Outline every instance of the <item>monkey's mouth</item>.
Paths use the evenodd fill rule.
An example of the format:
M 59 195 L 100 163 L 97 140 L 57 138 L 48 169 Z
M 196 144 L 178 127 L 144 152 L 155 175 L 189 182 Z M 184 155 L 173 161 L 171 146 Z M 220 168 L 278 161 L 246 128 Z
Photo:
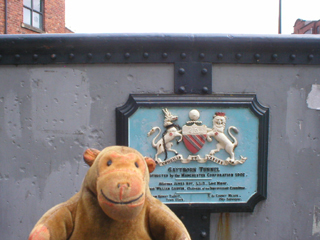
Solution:
M 130 204 L 137 201 L 141 198 L 142 198 L 143 194 L 143 193 L 139 196 L 136 198 L 129 201 L 119 202 L 113 200 L 109 198 L 103 193 L 102 189 L 101 188 L 101 193 L 104 198 L 108 201 L 114 204 L 118 204 L 123 205 Z

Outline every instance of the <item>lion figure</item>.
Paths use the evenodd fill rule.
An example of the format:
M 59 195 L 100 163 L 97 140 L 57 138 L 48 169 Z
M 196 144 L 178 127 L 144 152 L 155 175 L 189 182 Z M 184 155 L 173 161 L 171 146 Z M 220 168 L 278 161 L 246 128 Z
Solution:
M 226 160 L 232 163 L 235 161 L 235 157 L 234 150 L 238 143 L 237 139 L 232 135 L 231 130 L 231 128 L 234 132 L 238 133 L 238 129 L 234 126 L 230 126 L 228 129 L 228 133 L 232 139 L 233 143 L 224 132 L 225 131 L 226 119 L 225 113 L 219 112 L 217 112 L 213 117 L 213 127 L 212 129 L 208 129 L 207 136 L 207 141 L 211 142 L 212 141 L 212 137 L 214 137 L 217 142 L 216 149 L 214 149 L 210 151 L 210 155 L 213 155 L 218 152 L 222 149 L 223 149 L 231 156 Z

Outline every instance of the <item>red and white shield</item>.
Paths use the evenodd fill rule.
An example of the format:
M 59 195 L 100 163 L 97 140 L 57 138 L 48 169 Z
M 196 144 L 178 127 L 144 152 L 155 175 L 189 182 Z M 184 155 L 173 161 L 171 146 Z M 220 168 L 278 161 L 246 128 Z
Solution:
M 207 135 L 183 135 L 183 141 L 188 150 L 194 154 L 198 152 L 203 146 L 205 142 L 206 136 Z
M 190 152 L 194 154 L 201 150 L 206 140 L 207 127 L 204 125 L 199 126 L 199 125 L 194 124 L 190 126 L 185 125 L 182 127 L 183 141 L 186 147 Z

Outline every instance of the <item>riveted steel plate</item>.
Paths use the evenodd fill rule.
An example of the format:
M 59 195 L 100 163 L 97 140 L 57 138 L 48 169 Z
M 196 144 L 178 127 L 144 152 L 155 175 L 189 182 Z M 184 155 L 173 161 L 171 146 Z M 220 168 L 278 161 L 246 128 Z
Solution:
M 203 62 L 175 62 L 175 81 L 174 85 L 175 93 L 183 94 L 187 93 L 200 94 L 207 94 L 212 92 L 212 64 Z

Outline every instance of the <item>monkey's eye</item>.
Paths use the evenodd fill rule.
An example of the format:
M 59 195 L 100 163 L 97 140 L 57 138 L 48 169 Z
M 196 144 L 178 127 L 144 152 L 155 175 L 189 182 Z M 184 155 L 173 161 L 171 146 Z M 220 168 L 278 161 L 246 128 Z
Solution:
M 112 160 L 108 160 L 107 162 L 107 166 L 110 166 L 112 164 Z
M 139 166 L 137 162 L 135 162 L 135 165 L 138 169 L 139 167 Z

